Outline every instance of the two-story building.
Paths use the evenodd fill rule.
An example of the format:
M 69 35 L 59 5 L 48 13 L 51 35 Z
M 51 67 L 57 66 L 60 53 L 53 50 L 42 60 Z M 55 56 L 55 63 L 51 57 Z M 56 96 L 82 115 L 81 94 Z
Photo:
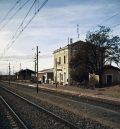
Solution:
M 64 85 L 68 84 L 69 72 L 69 45 L 66 46 L 62 48 L 57 49 L 59 50 L 54 51 L 53 55 L 54 53 L 54 81 L 60 83 L 58 84 L 63 84 Z
M 78 42 L 71 43 L 64 47 L 58 49 L 54 51 L 54 82 L 57 83 L 64 85 L 69 84 L 67 85 L 82 83 L 82 84 L 85 83 L 87 84 L 88 83 L 90 79 L 89 75 L 93 73 L 96 74 L 98 73 L 96 65 L 97 66 L 99 66 L 99 61 L 96 62 L 95 58 L 94 57 L 93 49 L 97 51 L 97 47 L 88 42 L 80 41 L 76 41 Z M 113 67 L 109 67 L 103 66 L 105 67 L 102 80 L 103 80 L 103 84 L 107 85 L 111 84 L 109 85 L 115 84 L 119 84 L 120 74 L 118 69 Z M 105 53 L 100 53 L 98 52 L 96 56 L 101 60 L 100 57 Z M 75 66 L 78 65 L 79 63 L 78 72 L 74 70 L 74 65 Z M 78 62 L 76 58 L 76 62 L 74 62 L 74 60 L 76 56 L 79 52 L 79 56 L 77 56 L 78 60 Z M 96 75 L 97 79 L 97 84 L 99 80 L 99 76 Z M 73 79 L 74 72 L 76 74 Z M 77 81 L 75 80 L 77 78 L 78 79 Z M 71 63 L 72 65 L 73 67 L 71 67 Z M 102 49 L 104 50 L 103 47 Z M 83 72 L 85 73 L 82 73 Z M 75 77 L 76 75 L 76 78 Z
M 70 84 L 68 85 L 72 84 L 72 80 L 73 81 L 71 77 L 71 71 L 70 66 L 71 56 L 72 58 L 75 54 L 77 52 L 81 50 L 82 52 L 82 47 L 88 44 L 85 43 L 87 42 L 80 41 L 76 41 L 78 42 L 68 44 L 68 45 L 62 48 L 60 48 L 56 50 L 53 52 L 54 56 L 54 79 L 55 83 L 58 82 L 56 83 L 63 84 L 63 85 Z M 88 75 L 89 77 L 89 74 Z

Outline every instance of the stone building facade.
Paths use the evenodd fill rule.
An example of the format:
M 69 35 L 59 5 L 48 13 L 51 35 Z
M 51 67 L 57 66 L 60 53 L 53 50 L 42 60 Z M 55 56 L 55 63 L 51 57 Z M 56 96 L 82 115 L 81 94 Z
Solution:
M 86 46 L 87 45 L 86 42 L 80 41 L 76 41 L 78 42 L 68 44 L 68 45 L 62 48 L 60 48 L 56 50 L 53 52 L 54 58 L 54 80 L 55 84 L 56 82 L 60 84 L 66 85 L 66 84 L 70 85 L 74 82 L 73 81 L 71 77 L 71 75 L 70 62 L 72 57 L 76 55 L 74 54 L 78 52 L 78 51 L 82 51 L 83 46 Z M 89 75 L 88 73 L 88 77 L 89 79 Z
M 42 83 L 52 84 L 53 80 L 53 68 L 49 68 L 51 69 L 45 69 L 38 72 L 38 81 Z
M 120 84 L 120 69 L 117 67 L 108 65 L 104 67 L 104 72 L 102 78 L 103 84 L 108 86 L 116 84 Z
M 65 46 L 65 47 L 59 49 L 55 51 L 54 52 L 54 82 L 58 82 L 59 84 L 63 84 L 64 85 L 68 84 L 69 74 L 69 46 Z

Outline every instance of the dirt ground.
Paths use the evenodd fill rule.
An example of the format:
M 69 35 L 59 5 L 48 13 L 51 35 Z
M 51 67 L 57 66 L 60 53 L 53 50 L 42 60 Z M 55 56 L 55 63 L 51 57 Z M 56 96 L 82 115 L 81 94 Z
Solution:
M 57 91 L 61 91 L 61 90 L 65 92 L 77 93 L 83 95 L 92 95 L 104 97 L 104 96 L 107 97 L 118 99 L 120 99 L 120 85 L 117 85 L 109 87 L 102 88 L 88 89 L 84 89 L 79 87 L 73 86 L 58 86 L 57 89 L 55 86 L 51 85 L 52 86 L 48 85 L 42 85 L 42 87 L 50 88 L 51 89 L 55 90 L 56 89 Z
M 108 87 L 100 89 L 96 89 L 96 94 L 100 95 L 99 94 L 105 95 L 110 97 L 119 98 L 120 98 L 120 85 L 115 85 L 117 86 Z
M 100 98 L 107 99 L 111 100 L 118 101 L 120 102 L 120 85 L 117 85 L 109 87 L 101 88 L 89 89 L 85 89 L 75 86 L 65 86 L 61 85 L 59 86 L 58 84 L 57 89 L 55 85 L 43 84 L 39 84 L 39 87 L 44 88 L 55 91 L 60 92 L 64 92 L 72 94 L 77 94 L 81 96 L 81 95 L 86 96 L 90 96 Z M 20 83 L 31 86 L 36 87 L 36 84 L 34 83 L 30 83 L 26 82 L 28 83 L 22 82 L 18 82 Z M 15 83 L 14 81 L 13 83 Z

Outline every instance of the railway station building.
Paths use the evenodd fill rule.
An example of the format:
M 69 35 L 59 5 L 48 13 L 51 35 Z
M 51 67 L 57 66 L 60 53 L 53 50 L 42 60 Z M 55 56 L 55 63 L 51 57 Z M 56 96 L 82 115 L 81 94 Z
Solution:
M 70 64 L 72 57 L 75 57 L 77 52 L 80 51 L 84 53 L 84 55 L 88 54 L 90 60 L 94 60 L 93 54 L 91 54 L 91 44 L 88 43 L 83 41 L 79 41 L 72 43 L 72 42 L 66 46 L 58 49 L 53 52 L 54 58 L 54 67 L 53 71 L 54 75 L 54 83 L 57 83 L 61 85 L 73 85 L 77 83 L 78 82 L 75 82 L 71 75 L 72 74 L 72 70 L 70 66 Z M 118 67 L 110 66 L 106 66 L 105 64 L 104 68 L 104 72 L 102 76 L 102 79 L 103 85 L 107 85 L 120 84 L 120 69 Z M 95 84 L 98 84 L 99 82 L 99 76 L 98 76 L 96 71 L 90 71 L 85 73 L 86 78 L 85 78 L 88 83 L 92 82 L 91 80 L 91 76 L 89 75 L 92 75 L 92 79 L 95 81 Z M 78 65 L 84 65 L 84 63 L 82 63 Z M 101 54 L 98 56 L 101 57 Z M 83 58 L 87 58 L 85 57 L 83 56 Z M 93 75 L 94 75 L 94 79 L 93 79 Z M 94 47 L 93 45 L 92 47 Z M 87 46 L 87 50 L 86 48 Z
M 66 46 L 58 49 L 53 52 L 54 58 L 54 81 L 55 83 L 59 83 L 61 85 L 69 85 L 73 84 L 74 80 L 72 79 L 71 74 L 70 62 L 73 56 L 74 58 L 75 54 L 76 53 L 79 51 L 82 51 L 83 50 L 83 46 L 89 45 L 85 43 L 87 42 L 82 41 L 78 41 L 73 43 L 72 42 L 71 40 L 70 44 L 69 44 Z M 86 74 L 88 79 L 89 81 L 89 73 Z

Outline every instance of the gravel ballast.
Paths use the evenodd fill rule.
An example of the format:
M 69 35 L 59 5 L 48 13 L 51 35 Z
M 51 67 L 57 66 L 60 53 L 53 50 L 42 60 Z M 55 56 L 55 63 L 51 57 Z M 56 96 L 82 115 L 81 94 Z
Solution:
M 20 87 L 19 90 L 13 90 L 15 91 L 22 95 L 23 96 L 31 100 L 40 105 L 46 109 L 47 109 L 53 112 L 61 117 L 66 119 L 72 122 L 73 123 L 74 123 L 78 126 L 80 127 L 78 128 L 86 129 L 90 129 L 88 128 L 95 129 L 111 129 L 110 127 L 103 125 L 105 124 L 100 124 L 99 122 L 95 121 L 92 120 L 82 116 L 78 115 L 74 114 L 76 113 L 71 112 L 68 110 L 63 109 L 55 105 L 48 103 L 44 101 L 42 101 L 39 99 L 38 98 L 42 96 L 36 95 L 36 98 L 31 95 L 31 96 L 27 94 L 26 95 L 20 91 Z M 51 97 L 50 99 L 52 99 Z

